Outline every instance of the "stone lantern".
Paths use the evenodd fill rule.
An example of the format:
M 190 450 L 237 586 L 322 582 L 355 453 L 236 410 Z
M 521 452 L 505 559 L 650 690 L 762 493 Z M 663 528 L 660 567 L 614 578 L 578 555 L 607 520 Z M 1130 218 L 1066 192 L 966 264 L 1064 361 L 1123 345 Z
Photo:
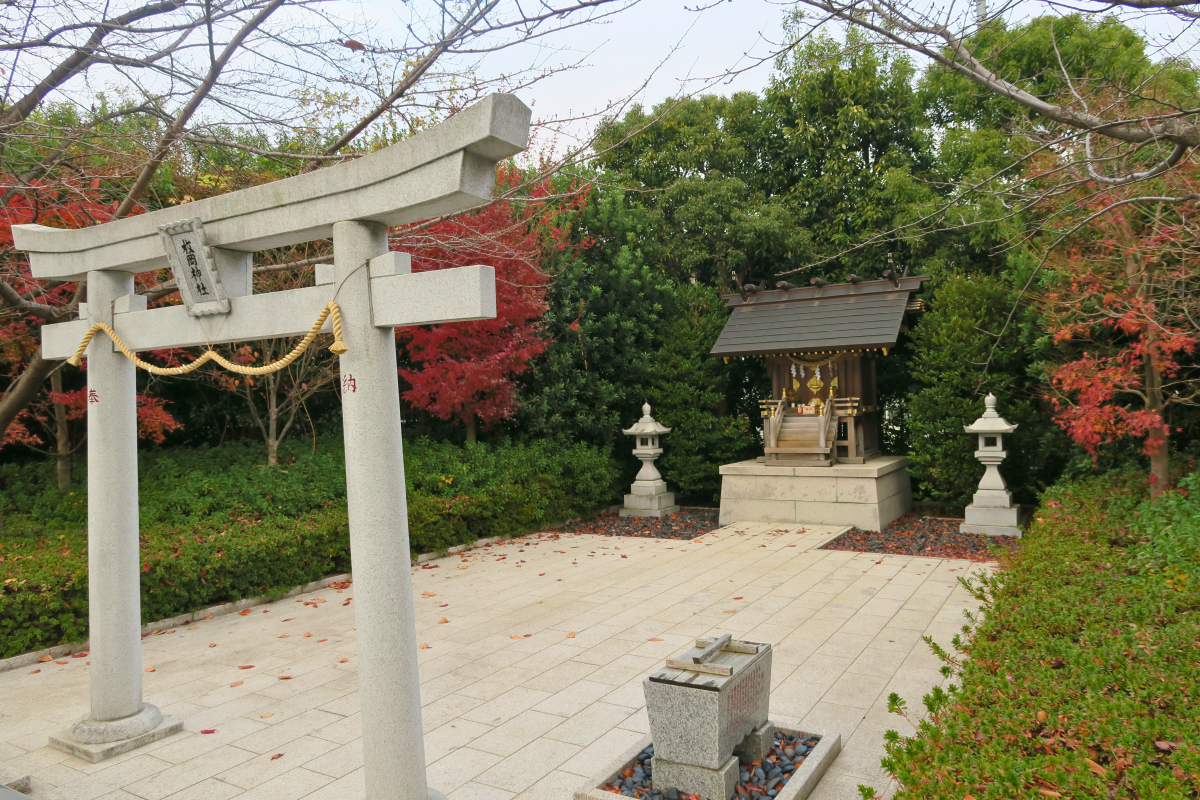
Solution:
M 1020 537 L 1021 508 L 1013 505 L 1011 495 L 998 468 L 1007 456 L 1003 441 L 1004 435 L 1013 433 L 1018 426 L 1007 422 L 996 410 L 997 399 L 992 393 L 985 398 L 986 409 L 982 417 L 971 425 L 963 427 L 966 433 L 977 435 L 978 441 L 975 456 L 985 467 L 985 472 L 970 505 L 965 510 L 965 521 L 960 527 L 960 532 Z
M 623 430 L 624 434 L 635 437 L 635 447 L 632 452 L 643 463 L 631 488 L 631 493 L 624 496 L 624 505 L 619 512 L 621 517 L 636 516 L 662 517 L 677 512 L 680 508 L 675 504 L 674 493 L 667 491 L 667 485 L 653 462 L 663 452 L 659 444 L 660 435 L 670 432 L 671 428 L 663 426 L 651 417 L 651 408 L 648 403 L 643 405 L 643 416 L 631 428 Z

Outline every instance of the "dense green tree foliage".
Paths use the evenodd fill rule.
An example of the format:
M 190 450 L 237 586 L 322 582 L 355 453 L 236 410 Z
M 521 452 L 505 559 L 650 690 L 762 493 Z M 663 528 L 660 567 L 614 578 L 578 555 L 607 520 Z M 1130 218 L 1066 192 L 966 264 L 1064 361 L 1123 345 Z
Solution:
M 748 93 L 664 103 L 649 112 L 637 107 L 620 120 L 609 121 L 601 133 L 599 162 L 609 175 L 640 191 L 631 201 L 644 209 L 652 240 L 644 244 L 647 257 L 672 277 L 728 288 L 732 271 L 744 275 L 748 281 L 775 283 L 777 275 L 828 259 L 820 268 L 802 272 L 796 283 L 818 273 L 840 280 L 848 271 L 877 276 L 885 268 L 888 251 L 895 248 L 902 263 L 909 257 L 898 244 L 852 249 L 864 236 L 893 227 L 906 206 L 926 196 L 929 190 L 912 182 L 912 176 L 928 177 L 933 165 L 930 139 L 913 87 L 913 68 L 909 61 L 889 59 L 870 46 L 843 47 L 825 37 L 798 50 L 760 97 Z

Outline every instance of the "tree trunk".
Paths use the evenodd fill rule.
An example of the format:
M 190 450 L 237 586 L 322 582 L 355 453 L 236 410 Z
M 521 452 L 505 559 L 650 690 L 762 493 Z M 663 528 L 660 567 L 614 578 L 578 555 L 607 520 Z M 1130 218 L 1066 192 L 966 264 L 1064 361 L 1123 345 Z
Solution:
M 477 443 L 476 420 L 473 413 L 468 412 L 465 423 L 466 431 L 466 437 L 468 442 L 473 443 Z
M 267 466 L 278 466 L 278 407 L 276 391 L 277 387 L 276 375 L 269 375 L 267 379 L 266 389 L 268 408 L 268 426 L 267 445 L 268 451 Z
M 1162 425 L 1150 431 L 1147 438 L 1147 450 L 1150 461 L 1150 491 L 1152 497 L 1157 497 L 1170 486 L 1169 449 L 1169 440 L 1167 435 L 1164 402 L 1162 387 L 1162 377 L 1155 364 L 1152 352 L 1148 350 L 1144 358 L 1145 368 L 1145 385 L 1147 401 L 1147 410 L 1157 414 L 1163 421 Z
M 64 404 L 53 402 L 55 422 L 57 487 L 61 491 L 66 491 L 70 488 L 72 473 L 72 460 L 66 410 Z M 61 369 L 56 369 L 51 375 L 51 387 L 53 393 L 61 395 L 63 391 Z
M 20 412 L 28 406 L 47 378 L 57 365 L 57 361 L 44 359 L 39 348 L 28 365 L 6 394 L 0 395 L 0 438 L 7 431 L 8 427 Z

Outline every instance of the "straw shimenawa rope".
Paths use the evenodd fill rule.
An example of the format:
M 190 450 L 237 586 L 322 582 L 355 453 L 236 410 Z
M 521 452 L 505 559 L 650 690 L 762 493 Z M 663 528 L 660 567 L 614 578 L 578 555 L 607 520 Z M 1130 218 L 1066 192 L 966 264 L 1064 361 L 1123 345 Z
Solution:
M 334 341 L 328 350 L 339 355 L 349 350 L 342 340 L 342 323 L 339 306 L 334 300 L 325 306 L 305 337 L 295 348 L 282 358 L 264 366 L 250 367 L 230 362 L 212 349 L 208 349 L 196 360 L 184 366 L 167 368 L 157 366 L 141 360 L 125 344 L 110 326 L 102 322 L 93 324 L 86 333 L 75 353 L 67 362 L 78 367 L 90 342 L 99 331 L 106 333 L 120 351 L 136 366 L 156 375 L 173 376 L 190 373 L 211 360 L 228 370 L 246 375 L 265 375 L 284 369 L 303 353 L 313 342 L 327 318 L 331 318 Z

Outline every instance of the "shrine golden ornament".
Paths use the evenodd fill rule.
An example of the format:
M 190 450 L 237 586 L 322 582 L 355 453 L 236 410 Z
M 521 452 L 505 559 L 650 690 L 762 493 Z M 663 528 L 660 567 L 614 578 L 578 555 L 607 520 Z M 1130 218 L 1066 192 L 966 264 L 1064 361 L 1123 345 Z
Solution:
M 818 392 L 823 388 L 824 384 L 820 379 L 815 376 L 808 381 L 807 386 L 814 394 Z

